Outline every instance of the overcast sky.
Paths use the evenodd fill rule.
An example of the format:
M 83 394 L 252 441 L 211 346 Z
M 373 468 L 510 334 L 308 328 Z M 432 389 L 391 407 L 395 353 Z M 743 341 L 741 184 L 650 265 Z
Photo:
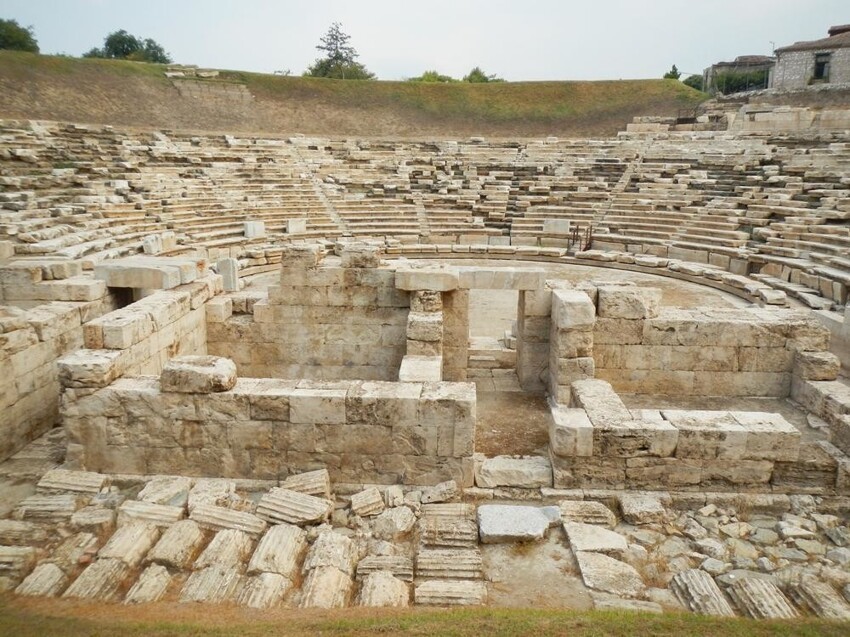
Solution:
M 0 17 L 33 27 L 42 52 L 78 55 L 102 43 L 106 34 L 122 28 L 137 36 L 156 39 L 177 62 L 215 68 L 268 72 L 287 69 L 298 75 L 319 55 L 314 47 L 332 22 L 340 21 L 365 66 L 383 80 L 405 79 L 432 68 L 458 78 L 477 65 L 508 80 L 628 79 L 660 77 L 674 63 L 686 73 L 699 73 L 712 63 L 746 54 L 769 54 L 773 47 L 824 37 L 829 26 L 850 22 L 849 0 L 712 0 L 703 2 L 664 0 L 487 0 L 312 0 L 0 0 Z

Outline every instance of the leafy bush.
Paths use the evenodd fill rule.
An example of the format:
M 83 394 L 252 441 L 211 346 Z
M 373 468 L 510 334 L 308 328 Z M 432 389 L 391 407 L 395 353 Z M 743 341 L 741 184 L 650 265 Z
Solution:
M 712 79 L 712 84 L 711 89 L 724 94 L 730 94 L 738 92 L 767 88 L 769 72 L 768 70 L 759 70 L 755 71 L 729 71 L 717 74 Z
M 678 80 L 681 76 L 681 72 L 677 68 L 677 67 L 674 63 L 670 70 L 663 75 L 663 79 L 674 79 Z
M 698 75 L 694 74 L 687 77 L 683 82 L 686 85 L 699 91 L 703 91 L 703 79 L 702 75 Z
M 153 39 L 143 39 L 132 35 L 123 29 L 109 34 L 105 39 L 103 48 L 94 48 L 83 54 L 83 57 L 96 58 L 121 59 L 159 63 L 169 63 L 173 61 L 162 46 Z
M 500 82 L 504 82 L 504 79 L 498 77 L 494 74 L 489 75 L 484 72 L 480 67 L 476 66 L 465 76 L 464 76 L 462 81 L 466 82 L 475 83 Z
M 35 53 L 39 53 L 39 47 L 34 36 L 33 27 L 27 27 L 25 28 L 18 24 L 16 20 L 8 20 L 0 19 L 0 49 L 6 49 L 23 51 Z
M 416 82 L 443 83 L 458 82 L 458 80 L 447 75 L 443 75 L 434 70 L 429 70 L 424 72 L 421 76 L 409 78 L 407 81 Z

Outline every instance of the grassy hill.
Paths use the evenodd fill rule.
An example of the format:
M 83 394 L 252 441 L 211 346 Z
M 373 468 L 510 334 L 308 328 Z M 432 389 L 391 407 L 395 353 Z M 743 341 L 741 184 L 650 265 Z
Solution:
M 568 137 L 608 136 L 616 134 L 634 115 L 674 115 L 683 110 L 693 110 L 706 96 L 672 79 L 582 82 L 521 82 L 482 84 L 331 80 L 224 71 L 214 80 L 172 81 L 164 76 L 164 66 L 134 62 L 45 56 L 0 50 L 0 117 L 56 120 L 147 127 L 247 133 L 422 137 L 447 137 L 477 135 L 496 137 L 557 136 Z

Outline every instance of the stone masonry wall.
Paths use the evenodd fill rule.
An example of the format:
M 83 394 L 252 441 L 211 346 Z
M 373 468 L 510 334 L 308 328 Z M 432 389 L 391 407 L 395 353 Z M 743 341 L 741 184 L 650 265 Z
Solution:
M 810 50 L 785 52 L 780 55 L 773 73 L 773 88 L 789 89 L 806 87 L 813 76 L 815 55 L 822 52 L 830 52 L 827 50 L 821 51 Z M 850 83 L 850 49 L 844 48 L 831 51 L 829 84 Z
M 92 471 L 143 474 L 161 473 L 215 477 L 277 479 L 290 474 L 327 467 L 333 480 L 351 483 L 430 484 L 450 479 L 471 487 L 476 403 L 474 385 L 463 383 L 407 383 L 291 380 L 239 378 L 231 390 L 215 393 L 180 393 L 166 390 L 158 377 L 125 378 L 64 403 L 63 416 L 69 439 L 68 462 L 73 467 Z

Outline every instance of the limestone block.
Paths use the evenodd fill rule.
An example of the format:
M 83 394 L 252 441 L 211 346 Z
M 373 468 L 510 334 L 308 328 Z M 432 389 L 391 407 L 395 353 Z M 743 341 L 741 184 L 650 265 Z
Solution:
M 109 484 L 109 476 L 98 473 L 79 471 L 72 471 L 61 469 L 52 469 L 44 474 L 37 484 L 38 492 L 52 493 L 63 492 L 94 495 Z
M 106 544 L 98 552 L 99 559 L 116 559 L 121 560 L 130 567 L 134 568 L 140 564 L 145 556 L 159 538 L 160 532 L 156 525 L 142 522 L 135 522 L 119 527 Z
M 198 266 L 195 262 L 181 258 L 159 257 L 130 257 L 121 259 L 114 259 L 97 264 L 94 271 L 94 277 L 105 282 L 108 287 L 144 289 L 170 289 L 182 284 L 194 281 L 200 274 Z
M 790 596 L 802 607 L 822 618 L 843 621 L 850 619 L 850 605 L 839 596 L 830 584 L 813 576 L 809 575 L 803 577 L 800 583 L 789 587 Z
M 442 313 L 436 312 L 416 312 L 412 311 L 408 313 L 407 328 L 407 339 L 429 342 L 433 342 L 442 340 L 443 334 L 443 320 Z
M 142 239 L 142 246 L 144 254 L 151 255 L 157 255 L 163 251 L 163 247 L 162 238 L 158 235 L 148 235 Z
M 261 519 L 273 524 L 284 522 L 297 525 L 310 524 L 326 520 L 333 509 L 332 501 L 283 488 L 277 487 L 263 495 L 257 506 L 257 515 Z
M 361 580 L 369 574 L 376 572 L 387 572 L 399 579 L 406 582 L 413 582 L 413 564 L 410 558 L 400 555 L 370 555 L 359 561 L 357 568 L 357 578 Z
M 415 291 L 410 298 L 410 310 L 416 312 L 440 312 L 443 310 L 442 293 L 428 290 Z
M 190 493 L 190 519 L 194 520 L 203 528 L 214 530 L 231 529 L 240 530 L 255 536 L 261 535 L 266 529 L 266 522 L 255 514 L 208 504 L 197 504 L 193 507 Z
M 477 510 L 480 541 L 485 544 L 534 541 L 544 539 L 551 525 L 551 520 L 539 507 L 506 505 L 480 505 Z
M 218 506 L 224 506 L 235 497 L 235 482 L 226 479 L 215 478 L 211 479 L 196 479 L 190 490 L 188 498 L 188 509 L 190 514 L 196 506 L 202 504 L 206 504 Z
M 345 573 L 333 567 L 322 566 L 310 571 L 305 581 L 299 606 L 303 608 L 322 608 L 326 609 L 347 607 L 353 587 L 353 580 Z
M 248 565 L 248 574 L 264 572 L 280 574 L 289 580 L 294 581 L 298 573 L 300 560 L 307 548 L 307 537 L 305 532 L 296 526 L 284 523 L 272 526 L 261 539 Z
M 245 239 L 263 238 L 266 234 L 265 221 L 250 220 L 252 221 L 243 221 Z
M 706 615 L 734 617 L 734 612 L 715 582 L 709 574 L 703 571 L 695 569 L 689 569 L 676 574 L 670 584 L 670 588 L 683 606 L 693 612 Z
M 728 588 L 729 594 L 736 606 L 748 616 L 754 619 L 791 619 L 798 617 L 798 613 L 792 606 L 780 589 L 772 582 L 760 578 L 744 577 L 734 581 Z
M 290 422 L 294 424 L 346 424 L 346 389 L 318 388 L 297 388 L 290 394 Z
M 0 577 L 6 578 L 13 582 L 13 586 L 20 582 L 23 577 L 28 574 L 35 564 L 36 558 L 36 548 L 25 546 L 0 546 Z
M 610 384 L 606 381 L 591 379 L 575 381 L 571 385 L 571 406 L 583 408 L 594 427 L 608 427 L 628 422 L 632 420 L 631 414 Z
M 490 488 L 499 487 L 519 487 L 524 488 L 547 487 L 552 485 L 552 470 L 548 458 L 536 456 L 498 456 L 487 459 L 477 467 L 475 475 L 476 485 L 480 487 Z
M 628 544 L 626 538 L 620 534 L 608 529 L 595 525 L 573 522 L 564 522 L 563 525 L 573 552 L 590 551 L 609 554 L 620 555 L 626 551 Z
M 338 252 L 341 259 L 341 266 L 344 268 L 377 268 L 380 264 L 380 247 L 376 245 L 360 242 L 351 243 L 337 244 Z
M 239 268 L 238 261 L 233 258 L 225 258 L 217 260 L 216 267 L 217 271 L 222 277 L 224 291 L 229 292 L 234 292 L 239 291 Z
M 134 604 L 151 603 L 161 600 L 164 596 L 171 582 L 172 578 L 167 569 L 163 566 L 157 564 L 153 564 L 146 569 L 140 574 L 139 578 L 128 592 L 124 601 L 125 604 Z
M 425 605 L 450 606 L 461 606 L 482 605 L 486 603 L 487 597 L 487 587 L 482 581 L 429 580 L 416 585 L 414 593 L 414 600 L 416 604 Z
M 235 386 L 237 378 L 236 364 L 231 360 L 226 358 L 211 356 L 179 356 L 168 361 L 163 368 L 160 378 L 160 384 L 162 392 L 197 393 L 208 393 L 228 391 Z
M 651 420 L 649 421 L 627 421 L 605 425 L 595 426 L 593 431 L 594 455 L 609 457 L 622 457 L 626 458 L 644 456 L 667 457 L 672 455 L 677 448 L 680 431 L 669 423 L 662 420 Z
M 38 565 L 23 581 L 15 590 L 15 594 L 24 596 L 57 597 L 65 588 L 68 584 L 68 578 L 62 570 L 55 564 L 48 562 Z
M 170 526 L 185 516 L 185 511 L 184 507 L 178 507 L 133 500 L 127 500 L 119 506 L 117 519 L 119 525 L 129 524 L 135 522 L 144 522 L 154 524 L 162 529 Z
M 660 499 L 654 495 L 630 493 L 622 493 L 618 495 L 620 507 L 624 520 L 630 524 L 639 525 L 660 523 L 664 520 L 666 513 L 665 509 Z
M 543 219 L 543 233 L 548 235 L 552 234 L 566 236 L 570 234 L 571 228 L 570 219 L 565 219 L 550 218 L 546 219 Z
M 421 502 L 424 504 L 444 502 L 456 498 L 459 492 L 456 481 L 451 480 L 436 484 L 423 490 L 421 498 Z
M 213 565 L 202 570 L 193 572 L 187 580 L 181 592 L 180 602 L 222 603 L 234 600 L 242 582 L 242 577 L 238 569 L 219 565 Z
M 473 548 L 478 544 L 479 536 L 477 521 L 465 516 L 437 516 L 425 515 L 420 519 L 419 528 L 420 542 L 425 546 L 436 548 Z
M 576 556 L 583 581 L 588 588 L 628 598 L 639 597 L 644 594 L 645 586 L 638 572 L 630 565 L 602 553 L 579 551 Z M 596 529 L 600 527 L 590 527 Z
M 60 383 L 65 387 L 71 388 L 104 387 L 120 376 L 123 371 L 119 366 L 122 352 L 118 350 L 78 350 L 61 358 L 57 362 Z
M 147 482 L 137 496 L 138 500 L 155 504 L 167 505 L 174 507 L 182 507 L 186 506 L 192 482 L 190 478 L 178 476 L 158 476 Z
M 744 412 L 734 411 L 729 414 L 747 431 L 745 458 L 757 460 L 794 461 L 798 458 L 801 440 L 801 434 L 799 430 L 779 414 L 760 412 Z
M 570 457 L 574 456 L 587 457 L 593 455 L 593 427 L 584 409 L 569 408 L 557 406 L 551 409 L 551 420 L 549 432 L 550 451 L 557 456 Z
M 0 545 L 16 545 L 39 544 L 47 540 L 49 533 L 53 530 L 47 525 L 43 525 L 24 521 L 5 519 L 0 519 Z
M 253 542 L 250 536 L 245 532 L 233 529 L 226 529 L 218 532 L 195 561 L 193 568 L 198 570 L 215 565 L 236 569 L 241 572 L 253 548 Z
M 232 298 L 227 296 L 218 296 L 208 301 L 205 306 L 206 318 L 207 322 L 214 323 L 223 323 L 233 315 L 233 305 Z
M 396 288 L 407 291 L 425 290 L 443 292 L 458 289 L 458 272 L 448 268 L 430 268 L 428 269 L 396 269 L 395 280 Z
M 585 292 L 569 289 L 554 289 L 552 293 L 552 325 L 559 330 L 571 330 L 592 328 L 596 318 L 596 310 L 590 298 Z
M 289 490 L 298 492 L 327 499 L 330 499 L 330 477 L 327 469 L 321 469 L 289 476 L 281 483 L 281 487 Z
M 430 356 L 412 355 L 408 354 L 403 357 L 399 370 L 399 382 L 438 382 L 442 380 L 443 356 Z
M 416 557 L 416 568 L 415 572 L 417 578 L 453 579 L 481 579 L 483 575 L 483 564 L 481 554 L 478 549 L 427 549 L 421 548 Z
M 592 501 L 583 501 L 563 500 L 559 505 L 561 519 L 564 524 L 569 523 L 579 523 L 597 525 L 612 528 L 616 525 L 616 517 L 612 511 L 606 506 L 600 502 Z
M 373 521 L 372 526 L 374 536 L 380 539 L 391 541 L 396 541 L 407 535 L 413 528 L 416 518 L 412 511 L 407 506 L 399 506 L 390 508 L 380 513 Z
M 145 560 L 180 570 L 186 570 L 192 562 L 204 541 L 204 534 L 199 525 L 194 520 L 181 520 L 166 529 L 156 544 L 148 554 Z
M 90 599 L 100 601 L 110 601 L 114 599 L 118 590 L 129 575 L 131 570 L 124 560 L 116 558 L 95 559 L 68 588 L 63 595 L 64 598 Z
M 58 522 L 67 521 L 80 506 L 82 500 L 77 496 L 69 494 L 65 495 L 36 495 L 26 498 L 19 503 L 15 510 L 15 518 L 27 521 L 31 520 L 35 521 Z
M 407 585 L 401 580 L 395 577 L 391 573 L 384 571 L 376 571 L 368 574 L 363 578 L 357 602 L 358 606 L 371 607 L 407 607 L 409 602 L 409 591 Z
M 81 563 L 88 563 L 97 552 L 98 542 L 98 538 L 91 533 L 85 532 L 79 532 L 64 539 L 54 550 L 50 560 L 68 573 L 75 571 Z
M 598 313 L 600 318 L 627 319 L 633 320 L 640 319 L 655 318 L 659 316 L 661 299 L 661 290 L 657 288 L 645 288 L 634 286 L 603 286 L 598 286 Z
M 823 351 L 817 352 L 797 351 L 795 355 L 793 373 L 804 380 L 819 381 L 835 381 L 840 371 L 840 361 L 836 355 L 830 352 Z
M 746 453 L 748 434 L 746 429 L 742 426 L 727 412 L 668 410 L 662 410 L 663 417 L 679 430 L 679 439 L 675 454 L 677 458 L 715 459 L 734 460 L 742 459 Z
M 237 601 L 239 605 L 257 609 L 268 609 L 276 607 L 281 603 L 286 595 L 292 588 L 292 582 L 278 573 L 268 573 L 264 572 L 252 577 L 244 578 L 242 587 L 238 594 Z
M 284 232 L 287 234 L 292 234 L 303 233 L 307 231 L 307 219 L 303 218 L 296 219 L 289 219 L 285 220 Z
M 306 572 L 321 568 L 332 568 L 350 577 L 354 572 L 358 557 L 356 544 L 350 538 L 331 530 L 325 530 L 320 533 L 308 552 L 302 570 Z

